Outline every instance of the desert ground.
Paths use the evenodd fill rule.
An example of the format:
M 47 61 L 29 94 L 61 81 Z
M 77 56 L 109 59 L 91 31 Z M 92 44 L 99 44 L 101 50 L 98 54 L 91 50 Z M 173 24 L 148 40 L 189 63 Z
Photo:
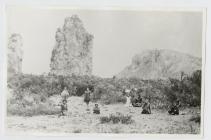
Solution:
M 150 115 L 141 114 L 142 109 L 135 107 L 125 107 L 124 104 L 104 105 L 98 104 L 101 110 L 101 114 L 97 115 L 92 113 L 92 109 L 95 103 L 90 103 L 90 111 L 86 111 L 86 105 L 83 101 L 83 97 L 69 97 L 68 100 L 68 109 L 67 116 L 58 117 L 58 115 L 44 115 L 27 117 L 19 116 L 7 116 L 6 121 L 6 129 L 9 134 L 16 133 L 42 133 L 46 134 L 73 133 L 135 133 L 148 134 L 146 133 L 155 134 L 161 133 L 164 134 L 200 134 L 200 124 L 193 121 L 190 122 L 189 119 L 194 115 L 193 110 L 182 110 L 181 115 L 175 116 L 168 115 L 166 111 L 152 109 L 152 114 Z M 134 122 L 130 124 L 125 124 L 117 123 L 119 124 L 105 123 L 101 124 L 100 119 L 101 116 L 106 116 L 117 113 L 117 112 L 126 115 L 131 115 Z

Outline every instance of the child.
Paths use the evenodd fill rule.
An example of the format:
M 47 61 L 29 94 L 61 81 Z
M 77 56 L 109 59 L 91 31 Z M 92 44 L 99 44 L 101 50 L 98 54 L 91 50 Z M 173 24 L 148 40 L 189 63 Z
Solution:
M 67 100 L 63 100 L 61 104 L 58 106 L 61 106 L 61 112 L 58 117 L 63 116 L 65 116 L 65 112 L 68 110 L 67 107 Z
M 93 109 L 93 113 L 96 114 L 100 114 L 100 110 L 97 103 L 96 105 L 95 103 L 95 107 Z

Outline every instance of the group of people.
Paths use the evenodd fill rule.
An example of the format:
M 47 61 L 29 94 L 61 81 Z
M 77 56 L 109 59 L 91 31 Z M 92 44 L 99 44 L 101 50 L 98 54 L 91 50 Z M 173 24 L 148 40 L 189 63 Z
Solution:
M 126 102 L 125 106 L 130 107 L 142 107 L 142 112 L 140 113 L 145 114 L 151 114 L 151 110 L 149 98 L 145 98 L 145 100 L 142 99 L 141 95 L 136 91 L 139 91 L 135 88 L 136 89 L 130 89 L 132 90 L 127 89 L 122 92 L 125 94 L 126 98 Z
M 143 99 L 137 89 L 133 89 L 131 90 L 127 89 L 123 91 L 124 96 L 125 94 L 126 100 L 125 106 L 128 107 L 142 107 L 142 114 L 151 114 L 151 111 L 150 98 L 145 98 Z M 61 108 L 61 114 L 60 112 L 59 117 L 61 116 L 65 116 L 65 111 L 66 113 L 68 109 L 67 104 L 67 99 L 69 96 L 69 94 L 66 86 L 63 91 L 61 93 L 61 102 L 59 105 Z M 176 100 L 169 108 L 168 113 L 171 115 L 179 115 L 179 110 L 180 104 L 179 100 Z M 89 103 L 91 100 L 91 90 L 88 88 L 87 88 L 84 93 L 84 102 L 86 103 L 87 107 L 87 109 L 85 110 L 89 111 Z M 94 108 L 93 109 L 93 113 L 96 114 L 100 114 L 100 109 L 98 104 L 95 104 Z
M 67 87 L 65 87 L 63 91 L 62 91 L 60 95 L 61 97 L 61 101 L 59 105 L 61 109 L 59 116 L 59 117 L 61 116 L 65 116 L 67 111 L 68 111 L 67 102 L 67 98 L 69 97 L 69 93 L 67 89 Z M 84 93 L 84 102 L 85 102 L 87 106 L 87 110 L 91 110 L 89 108 L 89 103 L 91 99 L 90 94 L 91 96 L 91 92 L 89 88 L 88 87 Z M 100 110 L 98 104 L 95 104 L 94 108 L 93 109 L 93 113 L 96 114 L 100 114 Z
M 142 114 L 151 114 L 151 111 L 150 98 L 144 98 L 144 100 L 141 96 L 141 93 L 139 93 L 143 91 L 142 90 L 138 90 L 136 88 L 134 89 L 129 90 L 129 89 L 123 91 L 126 96 L 126 102 L 125 106 L 132 107 L 142 107 Z M 176 101 L 173 101 L 171 105 L 168 108 L 168 113 L 171 115 L 179 115 L 179 109 L 181 105 L 179 100 L 174 100 Z

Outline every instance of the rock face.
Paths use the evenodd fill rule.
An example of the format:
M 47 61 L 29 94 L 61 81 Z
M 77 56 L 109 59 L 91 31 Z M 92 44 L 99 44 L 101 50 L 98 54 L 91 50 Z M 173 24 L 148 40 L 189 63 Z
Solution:
M 82 22 L 77 15 L 72 15 L 74 16 L 68 17 L 66 18 L 62 29 L 58 28 L 55 35 L 56 43 L 55 47 L 53 49 L 51 59 L 50 67 L 51 71 L 50 72 L 51 74 L 60 75 L 73 75 L 71 74 L 80 75 L 91 75 L 92 73 L 92 51 L 93 39 L 93 35 L 89 34 L 85 29 Z
M 22 38 L 21 35 L 17 34 L 12 34 L 9 39 L 8 44 L 8 61 L 7 66 L 8 76 L 15 74 L 23 73 L 22 72 L 22 61 L 23 57 L 22 44 L 23 46 L 22 42 Z
M 140 54 L 135 55 L 132 59 L 132 64 L 128 66 L 121 72 L 117 75 L 118 78 L 122 78 L 137 77 L 143 79 L 165 79 L 170 77 L 173 78 L 180 78 L 182 72 L 189 75 L 192 74 L 193 71 L 197 70 L 201 70 L 201 58 L 199 58 L 182 53 L 176 52 L 177 51 L 163 50 L 148 50 L 146 51 L 145 51 Z

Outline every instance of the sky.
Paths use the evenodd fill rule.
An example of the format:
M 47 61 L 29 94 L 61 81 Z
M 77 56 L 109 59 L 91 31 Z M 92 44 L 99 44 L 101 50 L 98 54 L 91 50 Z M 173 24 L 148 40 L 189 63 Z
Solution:
M 131 64 L 132 58 L 135 54 L 138 54 L 147 49 L 167 49 L 189 54 L 197 57 L 201 57 L 202 49 L 202 12 L 193 11 L 169 11 L 117 10 L 100 10 L 70 9 L 36 8 L 11 7 L 7 7 L 6 11 L 7 25 L 7 38 L 13 33 L 19 33 L 23 39 L 23 49 L 24 53 L 22 67 L 23 73 L 38 74 L 48 73 L 50 70 L 50 63 L 51 53 L 55 44 L 55 35 L 57 28 L 62 27 L 64 23 L 64 18 L 77 14 L 82 21 L 86 30 L 94 36 L 93 43 L 93 74 L 102 77 L 110 77 L 120 72 L 127 66 Z

